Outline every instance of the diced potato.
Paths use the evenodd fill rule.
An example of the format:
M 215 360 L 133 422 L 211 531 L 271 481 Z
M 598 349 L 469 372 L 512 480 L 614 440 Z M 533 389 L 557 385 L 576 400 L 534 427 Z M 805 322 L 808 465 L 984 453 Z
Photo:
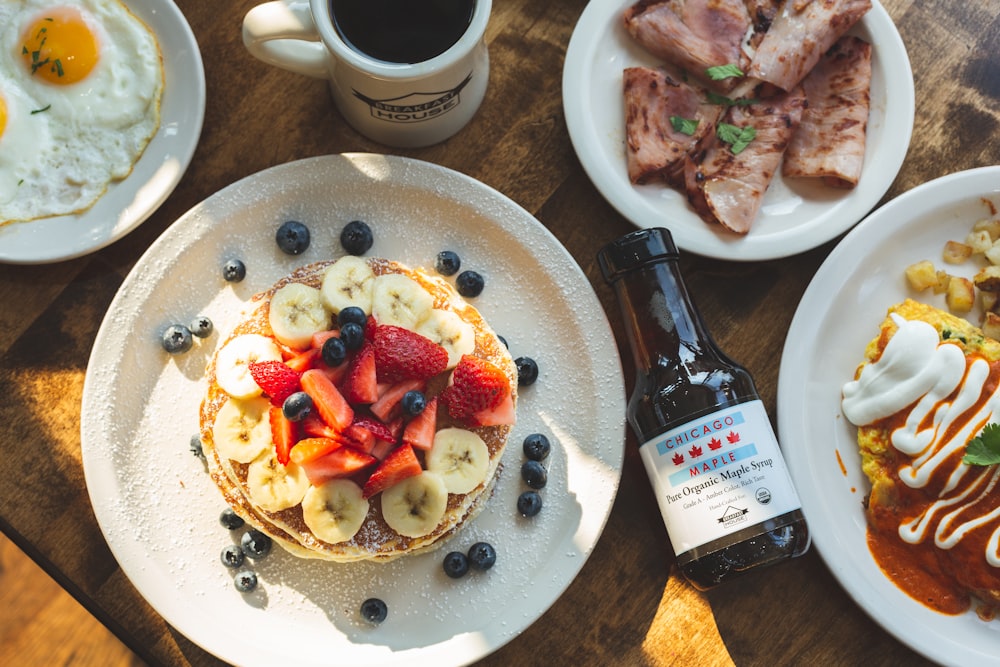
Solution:
M 997 307 L 999 301 L 1000 303 L 1000 293 L 994 292 L 989 292 L 980 290 L 978 293 L 981 306 L 984 312 L 987 311 L 994 311 Z
M 989 233 L 994 242 L 1000 239 L 1000 220 L 996 219 L 983 219 L 976 222 L 973 226 L 973 231 L 985 231 Z
M 1000 292 L 1000 266 L 990 265 L 979 270 L 976 274 L 973 279 L 974 284 L 978 289 L 990 292 Z
M 971 311 L 974 305 L 975 299 L 975 290 L 973 282 L 965 278 L 957 276 L 951 276 L 945 298 L 949 309 L 956 314 L 967 313 Z
M 907 267 L 905 271 L 906 278 L 910 286 L 917 291 L 922 291 L 935 286 L 938 282 L 937 271 L 933 263 L 929 260 L 923 260 Z
M 988 311 L 985 314 L 981 329 L 986 336 L 1000 341 L 1000 315 Z
M 991 264 L 1000 265 L 1000 241 L 995 241 L 991 248 L 985 251 L 984 255 Z
M 932 289 L 935 294 L 942 294 L 947 292 L 952 276 L 946 272 L 939 269 L 936 273 L 937 280 Z
M 962 264 L 972 256 L 973 252 L 972 246 L 954 241 L 948 241 L 945 245 L 942 254 L 942 258 L 946 263 L 953 264 Z M 990 251 L 994 246 L 991 245 Z
M 965 244 L 971 246 L 974 252 L 980 253 L 984 253 L 992 247 L 993 241 L 988 231 L 984 230 L 970 232 L 965 239 Z

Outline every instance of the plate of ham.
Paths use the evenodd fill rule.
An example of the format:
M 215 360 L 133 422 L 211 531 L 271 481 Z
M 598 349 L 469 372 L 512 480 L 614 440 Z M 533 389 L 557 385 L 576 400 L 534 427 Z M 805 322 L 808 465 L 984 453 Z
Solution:
M 812 249 L 847 231 L 876 206 L 896 177 L 908 149 L 914 118 L 914 84 L 906 49 L 889 15 L 876 0 L 592 0 L 580 17 L 569 43 L 563 73 L 563 102 L 568 130 L 576 153 L 594 185 L 616 210 L 639 227 L 667 226 L 684 251 L 734 261 L 756 261 L 790 256 Z

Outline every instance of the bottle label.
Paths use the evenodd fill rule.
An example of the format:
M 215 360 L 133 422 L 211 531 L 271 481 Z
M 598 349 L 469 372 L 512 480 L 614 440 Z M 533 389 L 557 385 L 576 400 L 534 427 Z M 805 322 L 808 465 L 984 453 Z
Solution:
M 675 554 L 679 555 L 709 542 L 800 508 L 800 502 L 787 470 L 762 401 L 754 400 L 709 414 L 659 435 L 643 444 L 640 452 L 659 504 Z

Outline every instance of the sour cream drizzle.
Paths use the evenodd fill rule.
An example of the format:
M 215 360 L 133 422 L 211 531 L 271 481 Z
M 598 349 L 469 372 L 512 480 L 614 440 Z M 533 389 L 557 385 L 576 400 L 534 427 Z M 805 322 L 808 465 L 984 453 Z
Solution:
M 892 416 L 912 405 L 903 425 L 891 433 L 891 445 L 913 459 L 898 470 L 900 481 L 913 489 L 924 488 L 945 462 L 957 460 L 937 498 L 919 516 L 898 526 L 901 539 L 912 544 L 919 544 L 933 530 L 935 546 L 942 549 L 951 549 L 971 530 L 992 522 L 998 523 L 988 542 L 984 556 L 992 567 L 1000 566 L 1000 509 L 985 502 L 1000 480 L 1000 466 L 972 467 L 962 463 L 959 455 L 969 441 L 1000 414 L 1000 385 L 984 399 L 983 394 L 990 375 L 990 365 L 983 359 L 975 359 L 967 365 L 964 352 L 959 345 L 941 341 L 937 329 L 924 321 L 909 321 L 893 313 L 897 330 L 886 345 L 880 358 L 863 368 L 858 378 L 843 386 L 842 410 L 851 423 L 861 426 Z

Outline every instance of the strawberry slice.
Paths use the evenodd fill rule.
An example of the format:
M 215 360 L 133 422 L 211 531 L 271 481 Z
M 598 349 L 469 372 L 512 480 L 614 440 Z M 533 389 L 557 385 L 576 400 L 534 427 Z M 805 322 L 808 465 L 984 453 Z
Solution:
M 396 449 L 397 444 L 387 441 L 376 439 L 371 452 L 371 455 L 379 461 L 383 461 Z
M 314 412 L 310 412 L 300 423 L 302 427 L 303 432 L 309 436 L 331 438 L 336 439 L 340 434 L 338 431 L 327 425 L 319 415 Z
M 383 389 L 378 399 L 370 407 L 372 413 L 385 423 L 391 422 L 400 409 L 400 404 L 404 395 L 411 390 L 424 391 L 424 382 L 420 380 L 407 380 L 389 386 Z
M 322 456 L 301 465 L 312 485 L 318 486 L 333 478 L 349 476 L 375 463 L 376 459 L 372 456 L 359 451 L 350 447 L 340 447 Z
M 384 440 L 393 444 L 397 444 L 397 439 L 390 426 L 376 419 L 362 415 L 363 416 L 356 416 L 352 426 L 356 426 L 365 429 L 378 439 Z
M 302 388 L 313 400 L 316 411 L 326 424 L 336 430 L 341 432 L 353 422 L 354 412 L 350 405 L 326 374 L 320 369 L 310 369 L 303 373 L 300 382 Z
M 371 454 L 376 443 L 376 436 L 368 429 L 355 423 L 344 430 L 344 435 L 352 441 L 351 446 L 367 454 Z
M 395 382 L 412 379 L 427 379 L 444 371 L 448 364 L 448 354 L 444 348 L 426 337 L 404 328 L 391 325 L 380 325 L 375 328 L 373 344 L 379 382 Z
M 469 420 L 473 415 L 496 408 L 510 395 L 510 387 L 507 376 L 498 367 L 487 361 L 471 355 L 463 355 L 453 372 L 452 383 L 441 392 L 441 400 L 447 406 L 449 413 L 454 419 Z
M 434 397 L 428 401 L 424 410 L 408 422 L 404 428 L 402 435 L 402 442 L 415 448 L 425 451 L 431 449 L 436 429 L 436 422 L 438 399 Z
M 319 437 L 309 437 L 298 441 L 291 450 L 290 455 L 290 459 L 295 463 L 300 465 L 311 462 L 336 450 L 342 447 L 341 443 L 331 438 Z
M 477 411 L 465 420 L 470 424 L 468 425 L 477 426 L 512 425 L 516 423 L 516 416 L 513 397 L 508 391 L 497 407 Z
M 376 377 L 376 362 L 375 351 L 371 345 L 364 345 L 354 360 L 351 364 L 344 383 L 343 392 L 346 399 L 353 404 L 367 404 L 374 403 L 378 398 L 378 387 Z
M 287 465 L 290 459 L 289 455 L 298 438 L 296 424 L 285 417 L 281 406 L 271 405 L 268 413 L 273 443 L 277 460 L 283 465 Z
M 422 473 L 422 468 L 412 447 L 408 445 L 402 445 L 390 453 L 373 472 L 363 487 L 363 497 L 368 498 L 377 494 L 403 480 Z
M 248 369 L 252 378 L 268 397 L 273 405 L 281 406 L 286 398 L 293 393 L 299 390 L 301 373 L 291 368 L 285 363 L 275 360 L 249 362 Z
M 318 367 L 321 357 L 321 349 L 312 348 L 285 360 L 285 364 L 294 370 L 301 372 Z
M 315 332 L 312 336 L 310 346 L 310 348 L 317 349 L 322 349 L 324 343 L 330 338 L 339 337 L 339 330 L 325 330 L 323 331 Z

